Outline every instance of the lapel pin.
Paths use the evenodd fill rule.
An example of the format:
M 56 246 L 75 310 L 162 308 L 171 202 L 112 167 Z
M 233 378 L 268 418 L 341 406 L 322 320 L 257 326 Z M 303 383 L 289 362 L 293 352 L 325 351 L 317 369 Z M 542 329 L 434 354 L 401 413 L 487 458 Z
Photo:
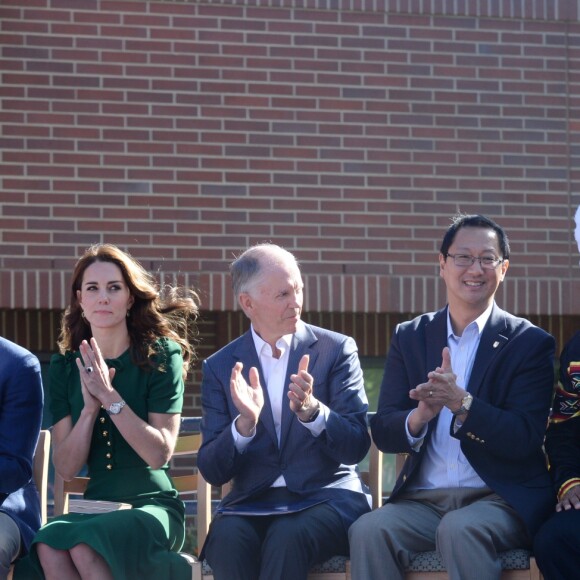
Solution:
M 496 340 L 493 344 L 493 348 L 497 348 L 499 346 L 499 342 L 497 341 Z

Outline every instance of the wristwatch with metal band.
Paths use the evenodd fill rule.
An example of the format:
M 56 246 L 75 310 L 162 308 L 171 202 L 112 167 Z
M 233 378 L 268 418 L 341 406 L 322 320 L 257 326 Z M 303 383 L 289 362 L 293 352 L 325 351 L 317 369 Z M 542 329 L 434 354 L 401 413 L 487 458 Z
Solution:
M 468 412 L 471 406 L 473 400 L 473 396 L 469 393 L 464 397 L 463 396 L 461 407 L 455 411 L 451 411 L 453 415 L 460 415 L 465 413 Z
M 112 403 L 107 410 L 107 412 L 111 415 L 116 415 L 120 413 L 122 409 L 126 404 L 124 400 L 120 400 L 122 401 Z

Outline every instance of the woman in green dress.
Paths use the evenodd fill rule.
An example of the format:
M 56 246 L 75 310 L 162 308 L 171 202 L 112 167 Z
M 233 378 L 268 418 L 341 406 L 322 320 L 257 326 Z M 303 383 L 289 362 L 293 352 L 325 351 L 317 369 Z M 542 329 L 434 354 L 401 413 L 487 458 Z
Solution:
M 177 553 L 184 542 L 184 507 L 166 472 L 179 430 L 185 376 L 194 354 L 189 338 L 198 310 L 198 299 L 195 293 L 168 287 L 161 297 L 151 275 L 133 258 L 113 245 L 100 244 L 90 247 L 77 263 L 73 275 L 70 303 L 63 317 L 59 346 L 61 353 L 52 358 L 50 368 L 50 390 L 53 421 L 53 461 L 57 472 L 66 480 L 73 479 L 86 464 L 91 479 L 84 498 L 130 503 L 133 508 L 98 514 L 68 514 L 54 519 L 40 530 L 34 540 L 27 566 L 32 567 L 46 580 L 90 579 L 106 580 L 177 579 L 192 577 L 189 563 Z

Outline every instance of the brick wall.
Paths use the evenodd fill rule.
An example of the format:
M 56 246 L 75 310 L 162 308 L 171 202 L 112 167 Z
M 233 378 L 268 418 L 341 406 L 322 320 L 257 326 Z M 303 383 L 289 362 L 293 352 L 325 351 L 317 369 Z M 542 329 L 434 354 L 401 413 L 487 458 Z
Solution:
M 235 251 L 267 238 L 294 250 L 303 263 L 307 288 L 307 308 L 314 312 L 393 313 L 416 312 L 440 307 L 445 297 L 437 277 L 436 252 L 442 232 L 454 211 L 483 212 L 496 218 L 511 234 L 513 253 L 508 280 L 499 296 L 500 304 L 520 314 L 554 316 L 580 313 L 580 276 L 571 216 L 579 204 L 580 34 L 578 0 L 416 0 L 362 1 L 280 0 L 276 3 L 246 0 L 194 1 L 4 0 L 0 6 L 0 121 L 2 125 L 0 168 L 0 309 L 57 310 L 65 306 L 67 277 L 77 255 L 92 241 L 119 243 L 163 278 L 201 287 L 208 312 L 235 309 L 225 271 Z

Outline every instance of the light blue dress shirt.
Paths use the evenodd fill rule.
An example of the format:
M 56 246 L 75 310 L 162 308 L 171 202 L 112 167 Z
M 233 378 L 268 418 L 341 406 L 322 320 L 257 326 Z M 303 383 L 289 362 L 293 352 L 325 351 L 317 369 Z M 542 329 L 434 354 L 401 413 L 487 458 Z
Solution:
M 417 475 L 408 488 L 412 490 L 447 488 L 482 488 L 487 486 L 468 462 L 460 447 L 460 441 L 449 434 L 453 415 L 447 407 L 443 407 L 440 413 L 436 428 L 429 441 Z M 461 336 L 456 336 L 453 331 L 449 314 L 447 314 L 447 343 L 450 350 L 452 370 L 457 375 L 456 384 L 464 389 L 468 384 L 482 332 L 489 318 L 493 304 L 489 308 L 465 328 Z M 426 425 L 418 437 L 412 437 L 408 430 L 408 417 L 407 420 L 407 433 L 409 441 L 414 449 L 419 449 L 427 431 Z

